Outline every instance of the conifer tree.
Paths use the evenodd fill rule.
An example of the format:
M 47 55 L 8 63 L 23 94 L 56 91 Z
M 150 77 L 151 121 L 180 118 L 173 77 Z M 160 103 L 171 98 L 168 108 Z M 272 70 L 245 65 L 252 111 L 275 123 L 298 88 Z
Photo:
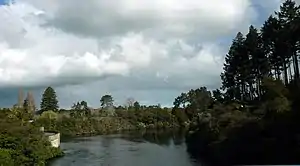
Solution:
M 59 108 L 58 103 L 58 102 L 55 90 L 51 87 L 47 87 L 42 96 L 42 100 L 40 106 L 41 112 L 48 111 L 58 111 Z

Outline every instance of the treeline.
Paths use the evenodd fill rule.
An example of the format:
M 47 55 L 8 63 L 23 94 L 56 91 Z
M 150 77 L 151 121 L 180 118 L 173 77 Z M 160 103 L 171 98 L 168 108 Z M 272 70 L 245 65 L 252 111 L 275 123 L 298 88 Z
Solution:
M 111 95 L 103 95 L 99 101 L 99 108 L 94 109 L 88 106 L 87 101 L 79 101 L 73 104 L 72 109 L 60 109 L 55 91 L 52 87 L 47 87 L 43 93 L 40 109 L 34 119 L 34 124 L 37 126 L 44 126 L 46 130 L 59 132 L 64 136 L 99 134 L 103 134 L 127 130 L 146 129 L 165 129 L 178 128 L 180 127 L 176 117 L 172 113 L 170 108 L 163 108 L 159 105 L 149 105 L 151 106 L 140 105 L 138 101 L 136 101 L 132 98 L 127 99 L 125 106 L 118 106 L 114 105 L 114 101 Z
M 192 90 L 177 97 L 174 102 L 173 114 L 178 118 L 181 123 L 189 122 L 191 124 L 190 129 L 194 133 L 187 136 L 188 150 L 197 157 L 205 158 L 215 162 L 214 164 L 228 165 L 241 164 L 299 164 L 300 160 L 299 117 L 300 96 L 299 67 L 298 62 L 300 47 L 300 8 L 293 0 L 287 0 L 280 6 L 280 10 L 276 12 L 267 19 L 260 29 L 258 29 L 251 25 L 246 36 L 239 32 L 234 39 L 225 58 L 224 70 L 221 74 L 222 88 L 210 92 L 204 87 Z

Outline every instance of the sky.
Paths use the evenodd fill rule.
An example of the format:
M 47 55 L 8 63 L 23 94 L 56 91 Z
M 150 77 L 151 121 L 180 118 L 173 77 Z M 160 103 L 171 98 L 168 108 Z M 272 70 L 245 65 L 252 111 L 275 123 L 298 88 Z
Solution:
M 270 14 L 280 6 L 281 0 L 211 0 L 207 1 L 197 0 L 103 0 L 15 0 L 13 4 L 5 4 L 4 0 L 0 0 L 0 107 L 9 107 L 16 103 L 19 87 L 33 92 L 37 106 L 45 88 L 51 86 L 55 89 L 59 100 L 59 105 L 64 108 L 68 108 L 75 102 L 85 99 L 91 107 L 99 107 L 101 96 L 108 94 L 112 95 L 117 105 L 124 105 L 127 98 L 131 97 L 143 104 L 159 104 L 171 107 L 175 97 L 190 89 L 205 86 L 210 90 L 219 88 L 221 84 L 220 75 L 222 71 L 224 57 L 233 39 L 238 31 L 247 33 L 248 27 L 252 24 L 259 27 Z

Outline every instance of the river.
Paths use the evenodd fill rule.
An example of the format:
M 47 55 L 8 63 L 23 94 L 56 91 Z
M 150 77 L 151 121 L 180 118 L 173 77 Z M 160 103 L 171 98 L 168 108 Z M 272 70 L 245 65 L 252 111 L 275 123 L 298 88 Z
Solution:
M 102 136 L 83 137 L 70 139 L 61 142 L 61 147 L 65 153 L 64 157 L 56 159 L 50 163 L 50 166 L 198 166 L 202 164 L 190 157 L 186 150 L 186 145 L 184 139 L 184 132 L 157 132 L 151 131 L 149 132 L 134 132 Z

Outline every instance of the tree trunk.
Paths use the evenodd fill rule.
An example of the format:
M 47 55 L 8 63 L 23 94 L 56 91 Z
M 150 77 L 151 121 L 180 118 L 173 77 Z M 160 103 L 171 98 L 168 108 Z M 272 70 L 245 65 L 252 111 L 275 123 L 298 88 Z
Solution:
M 295 57 L 295 66 L 296 70 L 295 73 L 297 80 L 299 77 L 299 66 L 297 56 L 295 53 L 294 57 L 295 55 L 294 59 Z
M 284 82 L 286 86 L 288 83 L 288 78 L 287 69 L 287 65 L 284 60 L 283 65 L 284 70 L 284 74 L 283 78 L 284 76 Z
M 261 100 L 261 94 L 260 85 L 261 79 L 258 79 L 257 82 L 257 93 L 259 101 Z
M 289 68 L 288 66 L 289 70 L 289 74 L 290 82 L 293 78 L 292 77 L 292 68 L 291 61 L 289 61 Z
M 279 79 L 280 81 L 280 74 L 279 67 L 277 65 L 275 71 L 276 79 Z
M 293 51 L 293 55 L 294 69 L 294 75 L 296 76 L 293 76 L 297 79 L 299 79 L 299 66 L 298 62 L 297 55 L 296 51 Z

